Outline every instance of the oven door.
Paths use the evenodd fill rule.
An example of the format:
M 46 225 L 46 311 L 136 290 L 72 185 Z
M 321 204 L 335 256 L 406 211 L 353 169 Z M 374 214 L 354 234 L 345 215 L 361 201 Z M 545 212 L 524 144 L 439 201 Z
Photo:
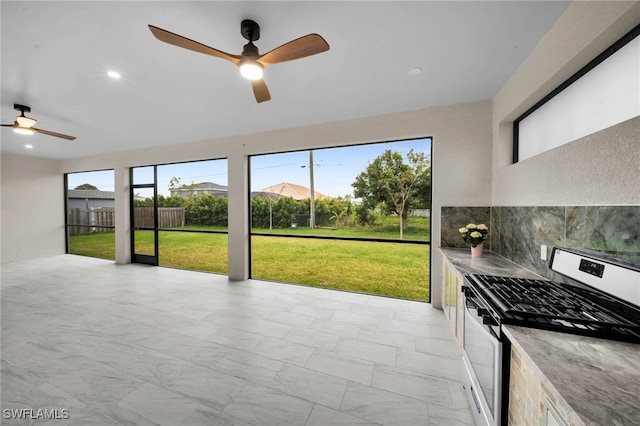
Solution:
M 465 297 L 464 331 L 463 350 L 463 362 L 465 370 L 465 388 L 477 425 L 499 425 L 501 421 L 500 417 L 501 409 L 500 405 L 502 376 L 501 370 L 502 364 L 502 343 L 496 335 L 491 325 L 483 324 L 483 318 L 478 313 L 478 308 L 483 309 L 482 304 L 478 299 Z

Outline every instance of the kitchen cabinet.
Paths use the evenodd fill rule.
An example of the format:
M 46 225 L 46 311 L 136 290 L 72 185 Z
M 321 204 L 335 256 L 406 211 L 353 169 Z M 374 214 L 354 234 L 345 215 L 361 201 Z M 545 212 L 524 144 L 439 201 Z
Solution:
M 544 383 L 545 379 L 531 359 L 516 345 L 511 346 L 511 360 L 509 394 L 509 425 L 523 425 L 527 424 L 547 426 L 565 426 L 569 423 L 564 420 L 554 402 L 560 397 Z
M 463 298 L 461 294 L 463 282 L 463 276 L 459 274 L 454 266 L 443 256 L 442 265 L 442 304 L 445 315 L 452 327 L 459 349 L 462 350 L 463 318 Z

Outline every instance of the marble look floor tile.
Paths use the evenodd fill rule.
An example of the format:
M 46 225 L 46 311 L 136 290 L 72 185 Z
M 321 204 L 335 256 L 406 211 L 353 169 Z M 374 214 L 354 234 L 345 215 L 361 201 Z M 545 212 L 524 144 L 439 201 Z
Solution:
M 394 319 L 401 321 L 417 322 L 422 324 L 439 325 L 449 325 L 444 315 L 438 314 L 434 314 L 434 312 L 411 312 L 395 311 Z M 440 310 L 435 312 L 441 312 Z
M 457 345 L 454 340 L 419 337 L 415 337 L 415 351 L 433 355 L 455 358 L 461 358 L 461 353 Z
M 375 316 L 343 311 L 337 311 L 330 320 L 335 321 L 344 322 L 348 323 L 362 326 L 363 325 L 376 327 L 379 324 L 381 320 Z
M 387 331 L 411 335 L 421 337 L 430 337 L 431 335 L 429 328 L 425 324 L 408 321 L 390 320 L 380 321 L 378 328 Z
M 448 324 L 440 326 L 428 325 L 428 336 L 437 339 L 455 341 L 452 332 L 451 327 Z
M 326 333 L 319 331 L 307 329 L 293 328 L 283 337 L 286 340 L 312 347 L 330 351 L 334 349 L 340 338 L 340 337 L 334 334 Z
M 319 405 L 315 405 L 305 426 L 362 426 L 379 425 L 379 423 L 373 423 L 363 419 L 350 415 Z
M 314 318 L 327 320 L 331 318 L 335 313 L 337 309 L 333 309 L 316 306 L 308 305 L 297 305 L 290 311 L 293 313 L 312 317 Z
M 58 424 L 64 419 L 64 424 L 79 425 L 117 425 L 122 424 L 115 420 L 94 410 L 74 397 L 30 374 L 8 363 L 3 360 L 2 373 L 2 398 L 1 405 L 3 410 L 2 425 L 18 425 L 31 424 L 24 419 L 38 414 L 39 410 L 48 410 L 49 414 L 59 419 L 51 421 Z M 43 423 L 46 419 L 37 419 L 38 423 Z M 32 410 L 31 412 L 23 410 Z
M 347 380 L 316 371 L 286 364 L 271 382 L 269 385 L 270 388 L 322 405 L 333 408 L 338 409 L 341 403 L 347 384 Z
M 179 334 L 174 334 L 167 332 L 162 338 L 152 337 L 142 337 L 138 340 L 138 344 L 143 347 L 167 354 L 183 360 L 210 367 L 229 354 L 233 349 L 227 346 L 222 345 L 209 341 Z
M 461 360 L 445 357 L 398 349 L 397 360 L 397 367 L 403 369 L 419 372 L 431 376 L 459 382 L 463 382 Z
M 388 309 L 392 309 L 396 311 L 409 311 L 413 305 L 417 306 L 424 307 L 425 303 L 399 299 L 388 297 L 372 297 L 374 298 L 369 298 L 365 301 L 368 305 L 380 307 Z
M 267 337 L 253 349 L 250 351 L 252 352 L 266 357 L 285 362 L 301 366 L 304 366 L 315 349 L 308 346 L 280 339 L 275 339 Z
M 316 330 L 340 336 L 351 337 L 357 337 L 361 329 L 362 328 L 358 325 L 350 323 L 332 320 L 322 320 L 316 319 L 309 325 L 308 329 Z
M 236 394 L 249 384 L 248 381 L 220 371 L 193 364 L 192 366 L 183 369 L 159 380 L 164 388 L 185 396 L 205 406 L 218 410 L 222 410 L 232 399 Z
M 343 355 L 336 353 L 319 350 L 315 350 L 304 367 L 336 376 L 345 379 L 368 385 L 370 384 L 373 371 L 374 363 L 369 361 L 359 359 Z
M 334 350 L 334 352 L 382 364 L 394 366 L 396 365 L 396 348 L 392 346 L 389 346 L 346 337 L 341 337 Z
M 158 425 L 166 426 L 197 424 L 188 420 L 195 418 L 197 410 L 206 411 L 206 407 L 202 407 L 197 403 L 179 394 L 151 384 L 145 384 L 122 399 L 118 404 L 118 406 L 125 408 Z
M 341 407 L 341 411 L 377 423 L 385 425 L 393 425 L 404 426 L 409 425 L 416 426 L 429 424 L 427 406 L 426 402 L 407 397 L 375 388 L 355 383 L 349 383 Z
M 283 366 L 284 362 L 253 353 L 239 350 L 232 350 L 229 354 L 220 360 L 214 363 L 211 367 L 232 375 L 254 383 L 266 385 L 273 379 Z
M 352 304 L 350 308 L 349 307 L 349 312 L 365 315 L 373 316 L 379 319 L 393 319 L 395 311 L 389 308 L 389 306 L 375 306 L 368 304 Z
M 416 339 L 414 336 L 390 332 L 377 329 L 372 329 L 362 328 L 357 338 L 364 341 L 410 350 L 415 350 L 416 344 Z
M 268 317 L 267 319 L 274 322 L 289 325 L 295 327 L 306 328 L 314 321 L 314 317 L 290 312 L 276 312 Z
M 291 330 L 292 326 L 282 323 L 254 317 L 230 317 L 226 318 L 220 318 L 215 321 L 215 324 L 227 327 L 245 331 L 270 337 L 281 338 Z
M 399 368 L 381 365 L 375 365 L 371 385 L 378 388 L 428 402 L 435 403 L 448 407 L 453 407 L 452 398 L 449 391 L 449 381 L 431 376 L 428 376 L 418 372 Z
M 245 388 L 225 407 L 224 412 L 225 413 L 256 426 L 291 425 L 304 425 L 313 407 L 313 403 L 304 400 L 260 385 L 250 385 Z
M 436 404 L 428 404 L 429 422 L 429 426 L 473 426 L 476 424 L 473 416 L 468 408 L 454 409 L 443 407 Z
M 250 350 L 256 347 L 259 343 L 263 341 L 265 337 L 259 334 L 223 326 L 211 325 L 210 333 L 205 339 L 221 345 L 236 349 L 246 350 Z
M 148 426 L 162 424 L 197 425 L 292 425 L 429 424 L 470 424 L 471 412 L 459 378 L 462 365 L 459 355 L 453 356 L 455 341 L 442 311 L 426 303 L 255 280 L 229 281 L 226 276 L 135 264 L 117 265 L 110 261 L 71 255 L 64 255 L 2 264 L 1 332 L 2 356 L 2 406 L 21 408 L 66 405 L 73 409 L 74 419 L 64 424 Z

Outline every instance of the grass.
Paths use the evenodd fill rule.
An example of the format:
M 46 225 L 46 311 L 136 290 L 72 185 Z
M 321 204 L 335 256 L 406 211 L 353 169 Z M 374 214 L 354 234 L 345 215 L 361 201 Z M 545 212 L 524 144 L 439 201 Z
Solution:
M 257 236 L 252 236 L 252 277 L 259 279 L 297 283 L 314 286 L 419 300 L 429 300 L 429 266 L 428 245 L 417 245 L 353 241 L 297 239 Z
M 429 299 L 429 246 L 425 245 L 336 240 L 298 239 L 253 235 L 251 241 L 252 278 L 277 281 L 426 301 Z M 159 231 L 159 266 L 228 274 L 228 238 L 226 234 Z M 110 232 L 70 236 L 69 253 L 115 260 L 115 234 Z M 398 239 L 397 221 L 391 224 L 363 229 L 340 228 L 340 236 Z M 412 218 L 404 239 L 429 239 L 428 218 Z M 336 230 L 326 229 L 277 229 L 277 234 L 300 235 L 336 235 Z M 137 249 L 153 250 L 152 233 L 140 233 L 137 243 Z

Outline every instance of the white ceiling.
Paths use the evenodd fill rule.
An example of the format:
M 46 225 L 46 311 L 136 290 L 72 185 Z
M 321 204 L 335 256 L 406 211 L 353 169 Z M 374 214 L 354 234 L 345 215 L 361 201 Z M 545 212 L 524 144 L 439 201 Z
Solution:
M 17 135 L 8 128 L 2 128 L 1 152 L 61 159 L 363 117 L 491 98 L 523 61 L 570 3 L 553 1 L 461 1 L 243 2 L 187 2 L 1 1 L 1 122 L 12 123 L 18 113 L 13 108 L 14 102 L 29 105 L 39 128 L 78 136 L 73 142 L 42 135 Z M 272 101 L 256 104 L 250 85 L 229 62 L 162 43 L 154 38 L 146 25 L 152 24 L 232 54 L 240 54 L 246 41 L 239 32 L 242 19 L 254 19 L 261 27 L 261 38 L 255 43 L 262 53 L 308 33 L 320 33 L 331 46 L 328 52 L 266 68 L 264 78 L 271 92 Z M 108 78 L 105 72 L 115 69 L 123 75 L 119 81 Z M 418 66 L 423 73 L 410 77 L 409 70 Z M 27 151 L 24 143 L 34 145 Z

